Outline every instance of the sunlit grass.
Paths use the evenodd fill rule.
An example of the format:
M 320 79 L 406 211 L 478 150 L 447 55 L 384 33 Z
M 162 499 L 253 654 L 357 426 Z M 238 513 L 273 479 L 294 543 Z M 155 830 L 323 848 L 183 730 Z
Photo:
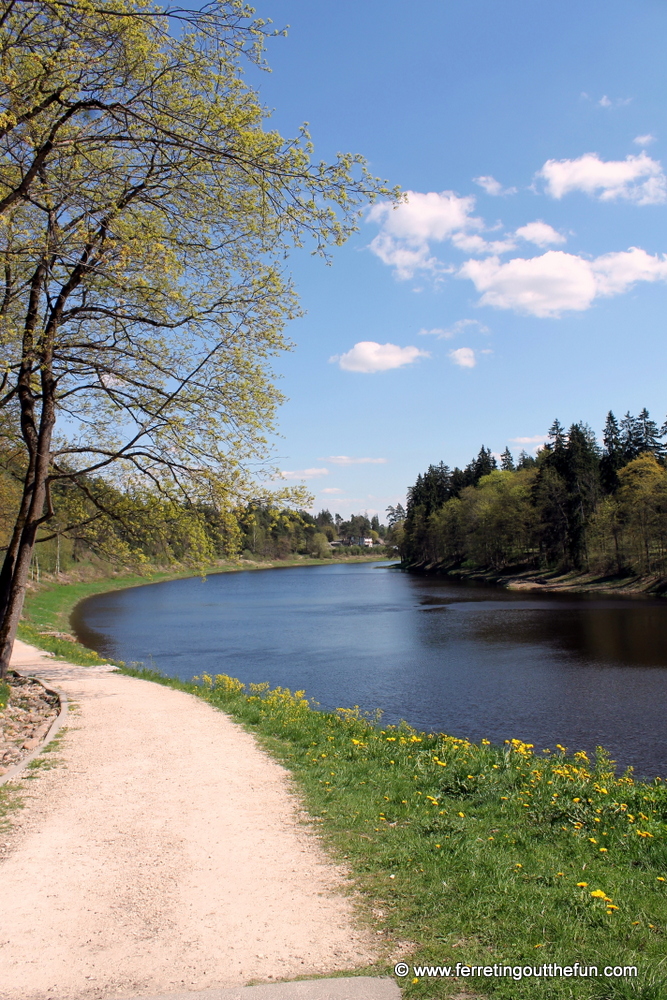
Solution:
M 617 777 L 607 755 L 600 750 L 595 761 L 557 745 L 545 754 L 516 739 L 503 746 L 417 732 L 407 725 L 382 727 L 355 709 L 329 713 L 315 712 L 302 693 L 242 683 L 224 675 L 202 677 L 199 685 L 168 680 L 147 671 L 143 676 L 194 692 L 258 732 L 272 752 L 291 769 L 321 830 L 336 853 L 345 858 L 376 917 L 375 923 L 393 940 L 414 942 L 400 957 L 411 965 L 580 964 L 585 966 L 638 965 L 639 980 L 545 979 L 444 979 L 407 977 L 400 982 L 407 997 L 452 997 L 465 990 L 506 1000 L 528 997 L 545 1000 L 667 997 L 664 932 L 667 927 L 667 793 L 664 782 L 636 783 L 630 773 Z

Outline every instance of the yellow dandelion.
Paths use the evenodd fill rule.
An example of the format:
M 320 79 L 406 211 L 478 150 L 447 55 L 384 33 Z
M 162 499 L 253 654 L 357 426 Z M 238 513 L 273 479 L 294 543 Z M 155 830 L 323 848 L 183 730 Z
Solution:
M 587 887 L 589 883 L 585 882 L 578 882 L 577 885 L 579 887 Z

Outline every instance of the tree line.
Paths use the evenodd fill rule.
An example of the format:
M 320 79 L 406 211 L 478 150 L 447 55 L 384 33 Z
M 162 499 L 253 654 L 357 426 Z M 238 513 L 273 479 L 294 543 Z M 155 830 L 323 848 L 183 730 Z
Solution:
M 326 509 L 316 513 L 259 497 L 256 501 L 220 508 L 213 504 L 162 497 L 145 488 L 121 489 L 101 477 L 84 477 L 74 486 L 66 480 L 52 485 L 53 516 L 38 529 L 29 575 L 34 578 L 42 573 L 57 574 L 90 564 L 99 567 L 129 567 L 183 565 L 203 569 L 222 559 L 283 559 L 298 555 L 330 559 L 337 550 L 329 543 L 337 541 L 346 555 L 369 551 L 359 545 L 365 537 L 381 545 L 388 531 L 376 515 L 356 514 L 347 519 Z M 21 473 L 13 474 L 8 455 L 0 452 L 0 548 L 7 547 L 21 500 Z
M 667 574 L 667 422 L 660 427 L 645 408 L 636 417 L 628 413 L 619 421 L 610 410 L 607 416 L 601 442 L 586 423 L 573 423 L 568 430 L 556 419 L 549 430 L 547 441 L 534 457 L 523 452 L 516 463 L 507 447 L 498 460 L 485 446 L 464 469 L 451 469 L 442 462 L 428 468 L 408 491 L 406 509 L 400 523 L 400 552 L 405 564 L 501 570 L 518 566 L 583 570 L 613 574 Z

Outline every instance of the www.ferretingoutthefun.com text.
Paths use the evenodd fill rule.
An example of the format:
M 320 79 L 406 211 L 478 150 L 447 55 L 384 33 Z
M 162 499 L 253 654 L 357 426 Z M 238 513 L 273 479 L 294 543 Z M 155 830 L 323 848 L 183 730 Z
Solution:
M 601 967 L 576 962 L 571 965 L 562 965 L 555 963 L 545 963 L 541 965 L 518 965 L 497 963 L 493 965 L 478 966 L 459 963 L 451 966 L 410 966 L 406 963 L 398 962 L 393 969 L 397 977 L 404 978 L 411 974 L 415 978 L 442 978 L 475 977 L 496 978 L 507 977 L 517 980 L 528 978 L 551 978 L 555 977 L 576 978 L 634 978 L 638 976 L 638 966 L 608 965 Z

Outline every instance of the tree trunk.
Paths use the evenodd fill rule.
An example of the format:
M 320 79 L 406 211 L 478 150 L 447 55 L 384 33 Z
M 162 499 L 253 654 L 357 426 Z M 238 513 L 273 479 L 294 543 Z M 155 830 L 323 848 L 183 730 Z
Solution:
M 24 483 L 22 499 L 10 542 L 7 549 L 0 574 L 0 623 L 3 621 L 8 608 L 12 581 L 14 575 L 22 534 L 27 520 L 34 483 L 34 461 L 31 459 Z
M 42 418 L 34 481 L 28 512 L 20 537 L 10 585 L 7 605 L 0 629 L 0 678 L 4 678 L 8 671 L 15 638 L 23 607 L 28 579 L 38 528 L 45 519 L 43 514 L 47 496 L 51 438 L 53 425 L 52 407 L 46 404 L 42 412 Z

